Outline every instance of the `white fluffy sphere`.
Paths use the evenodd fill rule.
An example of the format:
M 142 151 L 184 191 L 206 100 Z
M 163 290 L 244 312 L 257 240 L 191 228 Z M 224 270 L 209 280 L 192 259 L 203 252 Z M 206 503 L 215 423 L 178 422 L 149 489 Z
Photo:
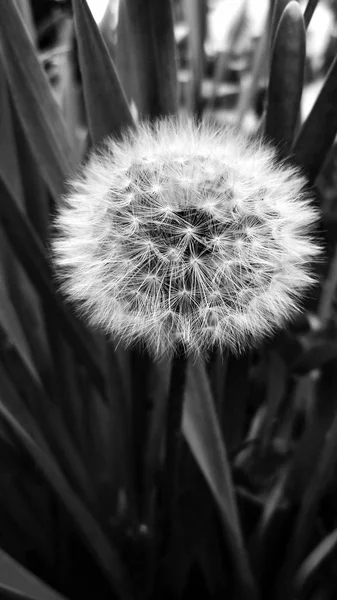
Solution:
M 283 325 L 300 307 L 299 301 L 303 293 L 313 282 L 309 264 L 320 252 L 310 232 L 318 217 L 305 186 L 305 180 L 297 168 L 278 163 L 273 150 L 261 141 L 251 141 L 234 129 L 219 129 L 207 124 L 198 125 L 191 120 L 165 119 L 152 126 L 145 124 L 119 141 L 108 139 L 103 148 L 93 153 L 79 175 L 75 177 L 55 219 L 56 232 L 52 243 L 53 255 L 64 292 L 83 309 L 93 324 L 116 336 L 128 345 L 141 340 L 155 356 L 173 353 L 178 343 L 193 355 L 204 355 L 215 344 L 237 353 Z

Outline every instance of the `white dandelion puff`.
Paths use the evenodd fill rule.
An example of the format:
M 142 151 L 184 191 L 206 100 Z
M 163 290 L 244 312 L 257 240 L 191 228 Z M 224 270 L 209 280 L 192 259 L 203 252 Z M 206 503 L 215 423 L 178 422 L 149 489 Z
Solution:
M 191 120 L 165 119 L 153 125 L 143 124 L 134 132 L 128 132 L 120 142 L 109 138 L 102 149 L 93 153 L 79 175 L 73 180 L 55 219 L 55 234 L 52 241 L 52 253 L 64 293 L 86 313 L 91 323 L 124 341 L 127 346 L 141 340 L 152 354 L 173 353 L 177 345 L 182 345 L 187 353 L 204 356 L 214 344 L 238 353 L 281 327 L 299 310 L 301 296 L 315 281 L 310 265 L 321 252 L 312 232 L 318 216 L 299 168 L 277 163 L 275 151 L 260 140 L 252 141 L 234 129 L 218 129 L 208 124 L 197 125 Z

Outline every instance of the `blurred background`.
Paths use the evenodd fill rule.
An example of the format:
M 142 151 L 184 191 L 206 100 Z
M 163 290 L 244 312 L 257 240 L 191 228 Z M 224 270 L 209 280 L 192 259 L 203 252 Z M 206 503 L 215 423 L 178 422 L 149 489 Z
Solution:
M 196 103 L 200 111 L 214 111 L 219 119 L 232 121 L 244 114 L 247 128 L 253 129 L 261 112 L 268 67 L 268 52 L 264 52 L 257 66 L 258 51 L 266 31 L 269 5 L 269 0 L 174 0 L 175 37 L 178 53 L 179 79 L 181 104 L 190 108 L 192 102 Z M 31 18 L 36 28 L 37 44 L 42 62 L 54 87 L 56 96 L 60 95 L 63 76 L 64 54 L 72 50 L 72 41 L 69 31 L 69 22 L 71 15 L 71 0 L 31 0 Z M 319 87 L 336 51 L 337 0 L 320 0 L 307 30 L 306 83 L 302 105 L 303 117 L 306 117 L 318 92 Z M 116 56 L 119 0 L 88 0 L 88 4 L 112 54 Z M 247 80 L 253 68 L 260 70 L 252 106 L 243 106 L 243 93 L 247 86 Z M 300 1 L 304 11 L 306 1 Z
M 237 123 L 252 135 L 257 131 L 264 106 L 270 55 L 268 26 L 270 0 L 174 0 L 174 30 L 177 52 L 180 109 L 192 112 L 198 116 L 210 116 L 222 123 Z M 31 0 L 26 9 L 26 19 L 32 22 L 32 29 L 41 62 L 53 87 L 55 97 L 63 110 L 70 112 L 78 141 L 84 140 L 86 131 L 80 72 L 77 63 L 76 46 L 71 23 L 72 13 L 70 0 Z M 305 120 L 313 106 L 337 49 L 337 0 L 320 0 L 307 30 L 305 77 L 301 107 L 301 123 Z M 119 41 L 118 36 L 119 0 L 88 0 L 89 6 L 118 69 L 120 62 L 128 61 L 127 53 L 117 52 L 117 44 L 123 44 L 123 27 L 119 29 Z M 327 167 L 318 181 L 319 187 L 324 186 L 325 210 L 332 209 L 336 193 L 337 175 L 331 166 L 335 164 L 335 152 L 331 152 Z M 132 90 L 125 75 L 122 82 L 135 116 L 137 119 L 137 98 L 132 97 Z M 133 64 L 122 65 L 121 73 L 128 72 L 131 85 Z M 69 78 L 71 72 L 73 79 L 72 89 L 69 93 Z M 299 0 L 304 12 L 306 0 Z

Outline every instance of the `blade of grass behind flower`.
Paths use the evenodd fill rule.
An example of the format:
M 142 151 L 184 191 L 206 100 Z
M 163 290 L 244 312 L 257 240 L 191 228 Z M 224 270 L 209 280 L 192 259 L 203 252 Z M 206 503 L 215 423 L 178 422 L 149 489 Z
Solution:
M 133 99 L 142 118 L 147 117 L 151 119 L 167 115 L 175 114 L 177 110 L 177 80 L 175 50 L 171 4 L 170 0 L 146 0 L 121 0 L 120 7 L 118 30 L 117 59 L 117 67 L 122 84 L 128 92 L 129 100 Z M 131 64 L 132 80 L 128 81 L 130 77 L 130 66 Z
M 31 356 L 28 344 L 23 332 L 16 313 L 14 310 L 13 306 L 5 288 L 2 274 L 0 266 L 0 280 L 1 290 L 0 313 L 0 322 L 5 323 L 7 331 L 11 337 L 15 342 L 16 346 L 20 348 L 20 351 L 31 371 L 33 373 L 37 376 L 35 366 Z M 3 240 L 0 240 L 0 253 L 3 254 Z
M 226 373 L 224 389 L 224 394 L 219 407 L 219 418 L 226 448 L 228 452 L 234 451 L 243 441 L 246 410 L 247 401 L 249 392 L 249 376 L 250 358 L 248 353 L 238 358 L 230 354 L 227 359 Z
M 308 0 L 307 3 L 304 14 L 304 18 L 306 29 L 309 25 L 312 17 L 319 1 L 320 0 Z
M 67 353 L 67 360 L 64 360 L 66 352 L 64 344 L 54 312 L 50 309 L 50 305 L 42 299 L 42 304 L 35 291 L 36 299 L 34 305 L 39 308 L 39 329 L 32 318 L 26 319 L 34 326 L 33 330 L 40 334 L 41 341 L 36 341 L 36 335 L 32 337 L 33 348 L 39 349 L 45 359 L 41 367 L 41 361 L 35 361 L 43 381 L 55 402 L 59 402 L 63 398 L 67 399 L 67 409 L 78 402 L 78 391 L 74 382 L 76 378 L 74 359 L 71 353 Z M 17 179 L 21 179 L 25 193 L 24 200 L 27 207 L 35 229 L 42 241 L 46 240 L 48 232 L 49 206 L 50 200 L 47 188 L 38 171 L 37 165 L 18 117 L 16 109 L 12 105 L 13 113 L 13 124 L 16 141 L 20 173 L 17 171 Z M 45 327 L 44 329 L 41 317 L 42 313 L 45 320 Z M 46 336 L 48 336 L 49 347 L 47 353 L 46 349 L 47 343 Z M 42 367 L 48 358 L 48 368 Z M 32 285 L 27 280 L 26 288 Z M 7 172 L 7 187 L 9 187 L 8 176 Z M 21 296 L 26 299 L 26 292 Z M 4 179 L 6 178 L 6 174 L 3 172 Z M 51 365 L 51 353 L 53 359 Z M 75 419 L 76 424 L 79 419 Z
M 35 46 L 36 43 L 36 31 L 32 8 L 31 4 L 31 0 L 15 0 L 18 8 L 23 18 L 23 20 L 28 31 L 32 41 Z
M 205 0 L 184 0 L 184 10 L 189 30 L 188 40 L 189 56 L 189 64 L 192 74 L 189 103 L 189 110 L 196 115 L 197 119 L 201 116 L 203 103 L 202 96 L 202 85 L 204 74 L 205 63 L 204 44 L 206 29 L 206 11 L 207 9 Z
M 210 488 L 219 511 L 224 530 L 224 534 L 233 563 L 238 588 L 245 598 L 256 598 L 257 591 L 248 560 L 242 536 L 235 497 L 235 492 L 231 476 L 230 467 L 215 410 L 214 403 L 202 363 L 197 363 L 189 368 L 185 399 L 183 422 L 183 433 L 198 464 Z
M 115 65 L 116 55 L 117 36 L 118 12 L 118 3 L 113 2 L 113 0 L 108 0 L 107 7 L 101 20 L 99 24 L 99 29 L 107 47 L 110 55 Z
M 74 23 L 72 18 L 66 17 L 59 26 L 58 30 L 58 45 L 65 49 L 61 55 L 61 63 L 59 67 L 59 78 L 58 91 L 60 99 L 60 104 L 68 135 L 74 155 L 76 163 L 80 163 L 84 148 L 83 138 L 84 140 L 83 126 L 82 122 L 83 118 L 82 101 L 80 87 L 77 78 L 76 67 L 74 63 Z
M 131 391 L 127 385 L 131 382 L 130 357 L 127 351 L 123 351 L 119 348 L 114 349 L 111 340 L 102 338 L 102 361 L 107 382 L 107 397 L 108 397 L 106 422 L 102 427 L 107 427 L 107 436 L 105 456 L 106 468 L 101 485 L 101 498 L 110 515 L 115 506 L 121 489 L 126 493 L 129 511 L 135 516 L 135 504 L 132 468 L 132 448 L 133 442 L 131 428 Z
M 50 568 L 55 564 L 55 550 L 52 543 L 51 512 L 45 501 L 46 496 L 50 496 L 50 490 L 45 486 L 41 486 L 41 481 L 36 482 L 36 472 L 30 466 L 26 456 L 18 449 L 16 444 L 15 451 L 8 449 L 1 444 L 0 456 L 1 484 L 1 497 L 0 502 L 2 547 L 6 547 L 8 552 L 12 553 L 15 546 L 19 546 L 19 551 L 15 553 L 17 560 L 24 560 L 23 548 L 32 547 L 43 557 L 43 564 Z M 10 545 L 13 540 L 13 546 Z M 21 538 L 19 543 L 18 538 Z
M 272 0 L 274 5 L 272 15 L 271 22 L 270 41 L 270 45 L 273 45 L 277 29 L 279 25 L 281 17 L 284 11 L 291 0 Z
M 299 596 L 303 589 L 307 588 L 319 570 L 337 548 L 337 529 L 336 529 L 323 539 L 303 562 L 298 571 L 295 577 L 295 584 L 296 594 Z
M 13 502 L 9 501 L 5 504 L 1 498 L 0 502 L 1 520 L 2 548 L 19 562 L 23 565 L 26 561 L 33 544 L 37 544 L 35 546 L 41 554 L 44 550 L 43 559 L 44 567 L 48 569 L 48 565 L 51 570 L 55 564 L 55 554 L 54 550 L 51 546 L 50 542 L 51 536 L 48 540 L 48 535 L 52 531 L 46 527 L 43 535 L 47 536 L 47 540 L 49 548 L 44 546 L 43 542 L 38 548 L 40 533 L 32 535 L 26 523 L 23 524 L 19 522 L 17 517 L 23 516 L 27 519 L 27 515 L 13 514 L 12 507 L 17 508 L 15 499 L 13 497 Z M 37 529 L 41 529 L 41 524 L 37 525 L 32 518 L 31 522 Z M 12 495 L 18 495 L 17 491 L 13 492 L 11 488 Z M 0 597 L 3 598 L 2 594 Z
M 71 488 L 59 467 L 50 454 L 38 445 L 35 440 L 35 433 L 33 438 L 6 406 L 2 399 L 0 399 L 0 415 L 10 427 L 17 440 L 37 466 L 72 518 L 90 551 L 110 583 L 112 589 L 120 599 L 126 600 L 130 598 L 129 581 L 123 564 L 117 550 L 107 539 L 94 518 Z M 0 388 L 4 398 L 8 399 L 8 391 L 12 389 L 12 400 L 16 392 L 6 382 L 5 376 L 0 367 L 1 381 Z
M 16 144 L 16 150 L 18 161 L 18 167 L 24 195 L 25 211 L 29 220 L 40 237 L 42 241 L 46 241 L 48 232 L 48 228 L 50 205 L 50 194 L 46 185 L 41 176 L 36 160 L 33 155 L 28 141 L 21 124 L 15 107 L 12 102 L 12 121 Z M 12 189 L 8 184 L 7 188 Z M 13 197 L 18 197 L 14 193 Z
M 49 364 L 48 347 L 41 315 L 39 298 L 31 284 L 24 270 L 11 251 L 6 238 L 2 243 L 3 248 L 1 259 L 4 277 L 4 282 L 15 311 L 16 311 L 29 346 L 32 357 L 37 367 L 40 372 L 47 371 Z M 25 201 L 19 166 L 12 115 L 8 93 L 8 88 L 1 59 L 0 60 L 0 128 L 1 132 L 0 143 L 0 175 L 13 192 L 13 196 L 20 207 L 25 211 Z
M 318 462 L 328 430 L 334 417 L 336 404 L 335 401 L 337 390 L 337 383 L 335 375 L 335 359 L 323 366 L 320 379 L 316 382 L 312 380 L 313 392 L 314 398 L 310 413 L 307 416 L 307 424 L 304 432 L 301 438 L 298 442 L 290 465 L 287 483 L 288 492 L 295 502 L 299 502 L 308 486 L 312 477 L 312 472 Z
M 86 0 L 73 0 L 73 7 L 80 66 L 82 77 L 86 109 L 91 139 L 96 144 L 102 141 L 105 136 L 110 135 L 119 136 L 125 127 L 134 126 L 134 122 L 123 90 L 109 52 L 96 24 L 88 6 Z
M 303 557 L 303 551 L 311 531 L 314 517 L 320 500 L 332 475 L 337 459 L 337 414 L 334 410 L 334 415 L 327 433 L 323 447 L 316 465 L 311 470 L 311 476 L 301 498 L 301 506 L 296 521 L 294 531 L 289 543 L 285 561 L 275 586 L 276 594 L 276 600 L 280 600 L 291 595 L 294 591 L 294 581 L 293 577 L 299 562 Z M 335 360 L 328 365 L 330 375 L 323 379 L 323 384 L 320 388 L 318 402 L 322 401 L 325 397 L 330 396 L 330 402 L 332 403 L 336 396 L 336 387 L 337 383 L 336 372 L 337 361 Z M 329 381 L 333 377 L 333 384 Z
M 299 113 L 304 77 L 305 53 L 305 29 L 301 9 L 296 1 L 292 0 L 286 7 L 281 17 L 276 33 L 272 51 L 270 74 L 267 95 L 267 106 L 265 132 L 266 137 L 272 141 L 278 147 L 279 153 L 283 156 L 288 155 L 293 142 L 294 134 Z
M 337 107 L 335 101 L 337 94 L 337 57 L 335 57 L 326 77 L 323 86 L 313 107 L 309 115 L 305 121 L 293 146 L 293 152 L 295 160 L 303 168 L 311 183 L 315 183 L 314 182 L 321 169 L 335 138 L 337 130 Z
M 145 486 L 148 502 L 150 503 L 156 474 L 160 468 L 162 456 L 162 444 L 165 431 L 165 421 L 167 406 L 167 398 L 169 387 L 171 368 L 171 362 L 164 360 L 160 360 L 155 363 L 151 372 L 151 378 L 149 388 L 149 392 L 152 403 L 152 415 L 149 426 L 149 434 L 146 452 L 145 463 L 145 475 L 146 479 Z M 147 509 L 148 514 L 152 513 L 150 504 Z
M 56 200 L 64 191 L 64 182 L 75 165 L 74 157 L 67 136 L 66 130 L 58 107 L 53 97 L 49 83 L 43 71 L 23 21 L 14 3 L 10 0 L 3 0 L 0 4 L 0 29 L 2 57 L 13 97 L 19 116 L 42 174 Z
M 95 498 L 88 477 L 87 471 L 62 421 L 59 411 L 41 387 L 38 380 L 31 374 L 18 350 L 7 335 L 0 321 L 0 357 L 3 364 L 16 386 L 17 393 L 26 400 L 18 405 L 17 410 L 22 416 L 22 423 L 31 422 L 34 433 L 34 439 L 42 439 L 42 433 L 48 439 L 49 444 L 63 469 L 67 474 L 74 488 L 80 491 L 87 503 L 93 506 L 95 502 Z M 39 433 L 39 424 L 42 429 Z
M 280 548 L 280 544 L 275 544 L 275 538 L 280 540 L 284 532 L 289 535 L 288 514 L 288 505 L 285 505 L 287 473 L 287 467 L 282 467 L 276 482 L 266 495 L 264 501 L 263 510 L 254 532 L 249 541 L 249 552 L 256 577 L 260 580 L 264 581 L 269 575 L 270 570 L 279 565 L 279 551 L 282 555 L 283 548 Z
M 317 308 L 317 315 L 321 322 L 323 327 L 328 325 L 333 315 L 337 286 L 337 247 L 335 247 L 333 254 L 329 262 L 327 276 L 322 287 Z
M 0 217 L 5 225 L 5 231 L 19 260 L 26 270 L 29 276 L 38 289 L 41 296 L 53 309 L 59 320 L 59 324 L 65 336 L 77 354 L 91 372 L 92 376 L 102 395 L 105 399 L 105 381 L 100 367 L 92 351 L 89 341 L 89 336 L 57 296 L 54 289 L 50 268 L 46 260 L 44 250 L 39 239 L 27 221 L 0 178 L 0 190 L 2 198 L 0 205 Z
M 66 600 L 64 596 L 55 591 L 31 573 L 0 548 L 0 592 L 6 594 L 8 590 L 16 597 L 26 598 L 28 600 Z
M 262 452 L 267 451 L 271 438 L 273 430 L 273 427 L 277 421 L 278 412 L 287 389 L 287 377 L 288 375 L 286 366 L 280 356 L 274 351 L 270 351 L 268 358 L 268 362 L 266 380 L 266 411 L 264 421 L 259 436 L 260 447 Z

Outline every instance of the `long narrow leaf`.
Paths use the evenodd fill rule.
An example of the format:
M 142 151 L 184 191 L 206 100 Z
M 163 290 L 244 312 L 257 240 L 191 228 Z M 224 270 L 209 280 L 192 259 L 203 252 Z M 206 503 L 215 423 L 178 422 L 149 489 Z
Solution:
M 24 332 L 35 364 L 40 372 L 47 372 L 49 367 L 49 352 L 41 315 L 40 301 L 38 296 L 22 267 L 14 256 L 5 238 L 2 243 L 1 262 L 5 279 L 4 286 L 7 290 Z M 8 188 L 12 190 L 13 198 L 25 213 L 25 195 L 19 165 L 19 158 L 16 144 L 14 123 L 9 96 L 7 83 L 3 67 L 2 60 L 0 60 L 0 129 L 1 133 L 0 142 L 0 177 L 5 181 Z
M 128 95 L 135 101 L 141 117 L 155 118 L 176 113 L 177 109 L 177 81 L 173 23 L 170 0 L 145 0 L 121 0 L 120 7 L 120 16 L 118 28 L 117 66 L 123 87 L 129 90 Z M 131 63 L 133 81 L 128 81 L 130 77 L 129 67 Z M 128 59 L 127 64 L 124 58 Z
M 268 363 L 266 379 L 266 411 L 264 421 L 259 435 L 260 439 L 260 446 L 262 451 L 267 451 L 274 426 L 277 421 L 278 412 L 280 408 L 286 390 L 287 380 L 287 371 L 286 366 L 279 355 L 274 351 L 270 351 L 268 358 Z
M 119 136 L 125 127 L 133 127 L 134 123 L 126 98 L 110 55 L 88 6 L 86 0 L 73 0 L 73 6 L 80 66 L 83 84 L 85 102 L 90 134 L 93 143 L 98 144 L 106 135 L 114 135 Z
M 246 410 L 250 384 L 249 377 L 250 358 L 248 353 L 240 357 L 236 357 L 229 354 L 227 360 L 224 395 L 219 406 L 219 410 L 221 426 L 227 451 L 231 452 L 236 450 L 243 440 Z
M 56 200 L 64 191 L 64 183 L 75 164 L 74 158 L 59 109 L 52 95 L 50 86 L 39 62 L 27 30 L 15 4 L 12 0 L 3 0 L 0 4 L 0 27 L 1 51 L 8 79 L 18 114 L 44 178 Z
M 89 512 L 76 494 L 72 490 L 63 474 L 50 455 L 40 448 L 35 441 L 27 432 L 0 399 L 0 415 L 10 427 L 18 441 L 38 467 L 69 513 L 95 559 L 110 583 L 112 588 L 118 595 L 120 599 L 126 600 L 130 598 L 129 587 L 129 581 L 123 564 L 118 554 L 101 530 L 99 525 Z
M 8 591 L 12 592 L 15 596 L 29 600 L 65 600 L 64 596 L 53 590 L 12 558 L 0 548 L 0 593 L 2 598 L 2 592 L 6 593 Z
M 255 598 L 257 593 L 243 541 L 236 504 L 235 493 L 226 451 L 222 438 L 208 382 L 205 374 L 203 365 L 196 363 L 189 371 L 188 384 L 186 390 L 185 403 L 183 419 L 183 433 L 198 464 L 210 488 L 220 513 L 229 550 L 233 559 L 233 565 L 236 571 L 236 581 L 245 598 Z
M 305 25 L 307 29 L 309 25 L 312 17 L 319 1 L 320 0 L 308 0 L 307 3 L 304 15 Z
M 25 358 L 26 363 L 29 364 L 31 371 L 35 373 L 35 368 L 27 341 L 21 326 L 16 312 L 14 309 L 13 304 L 6 288 L 6 283 L 3 272 L 3 266 L 0 264 L 0 286 L 1 290 L 0 313 L 0 320 L 5 323 L 7 330 L 15 341 L 16 344 L 20 349 Z M 2 258 L 4 256 L 4 252 L 8 252 L 8 248 L 5 244 L 6 242 L 5 235 L 0 241 L 0 253 Z M 1 228 L 0 233 L 3 234 L 3 229 Z
M 39 168 L 21 124 L 15 107 L 12 102 L 12 121 L 15 138 L 20 178 L 24 192 L 24 197 L 25 211 L 29 220 L 43 241 L 47 239 L 50 207 L 50 194 L 46 184 L 42 178 Z M 11 185 L 6 186 L 13 191 L 13 197 L 17 200 L 19 197 L 15 192 Z
M 78 489 L 89 504 L 94 504 L 94 496 L 91 489 L 86 470 L 63 423 L 58 410 L 45 393 L 38 382 L 28 369 L 18 351 L 6 334 L 0 321 L 0 357 L 3 365 L 5 365 L 13 381 L 18 381 L 16 390 L 21 390 L 26 399 L 32 414 L 27 418 L 27 409 L 23 404 L 23 422 L 32 416 L 41 423 L 44 437 L 48 439 L 49 445 L 55 449 L 57 457 L 61 460 L 61 464 L 70 477 L 75 489 Z M 68 397 L 68 402 L 72 401 Z
M 297 518 L 294 531 L 288 547 L 285 561 L 275 587 L 277 591 L 276 600 L 291 596 L 294 590 L 294 581 L 293 576 L 300 560 L 302 559 L 303 550 L 311 530 L 311 525 L 319 502 L 336 465 L 337 457 L 337 416 L 336 411 L 331 425 L 325 438 L 325 443 L 322 450 L 316 465 L 312 473 L 308 484 L 302 497 L 301 507 Z M 334 400 L 336 395 L 336 360 L 329 364 L 330 377 L 325 379 L 325 389 L 322 385 L 321 392 L 326 396 L 331 395 L 330 402 Z M 333 384 L 331 385 L 330 378 L 333 378 Z M 324 398 L 320 395 L 319 401 Z
M 336 403 L 337 383 L 335 375 L 335 370 L 336 358 L 323 366 L 320 378 L 315 383 L 309 380 L 308 384 L 312 386 L 313 400 L 311 409 L 306 428 L 301 438 L 297 443 L 293 457 L 289 467 L 289 473 L 287 483 L 288 490 L 294 502 L 299 502 L 306 493 L 307 488 L 313 476 L 313 471 L 317 466 L 323 448 L 327 433 L 335 415 L 336 407 Z M 306 395 L 308 399 L 310 392 L 308 388 Z
M 288 4 L 283 13 L 276 34 L 272 54 L 269 84 L 267 95 L 267 108 L 265 134 L 270 140 L 278 146 L 283 155 L 287 155 L 292 145 L 294 133 L 299 112 L 303 85 L 305 56 L 305 29 L 301 10 L 297 2 L 293 0 Z
M 9 192 L 0 178 L 0 190 L 2 199 L 0 203 L 0 218 L 4 223 L 6 233 L 11 242 L 14 251 L 33 282 L 36 286 L 44 300 L 49 303 L 59 320 L 59 324 L 66 338 L 90 371 L 94 382 L 105 399 L 105 384 L 101 369 L 89 344 L 89 337 L 56 295 L 52 281 L 52 277 L 49 266 L 44 255 L 44 250 L 39 239 L 12 198 Z
M 303 125 L 294 145 L 293 151 L 296 162 L 303 168 L 312 183 L 314 182 L 324 162 L 336 136 L 337 128 L 337 108 L 335 100 L 337 93 L 337 56 L 333 62 L 330 68 L 321 91 L 309 115 Z
M 274 5 L 272 13 L 271 22 L 270 43 L 272 47 L 275 38 L 276 32 L 280 22 L 281 17 L 284 11 L 291 0 L 272 0 Z
M 205 63 L 204 44 L 206 29 L 206 4 L 205 0 L 184 0 L 184 9 L 189 29 L 188 43 L 189 49 L 189 62 L 192 74 L 190 96 L 190 111 L 194 113 L 199 118 L 202 112 L 202 85 L 204 74 Z
M 298 595 L 304 587 L 308 585 L 324 562 L 327 560 L 336 549 L 337 545 L 337 529 L 336 529 L 325 537 L 303 562 L 295 577 L 295 587 Z

